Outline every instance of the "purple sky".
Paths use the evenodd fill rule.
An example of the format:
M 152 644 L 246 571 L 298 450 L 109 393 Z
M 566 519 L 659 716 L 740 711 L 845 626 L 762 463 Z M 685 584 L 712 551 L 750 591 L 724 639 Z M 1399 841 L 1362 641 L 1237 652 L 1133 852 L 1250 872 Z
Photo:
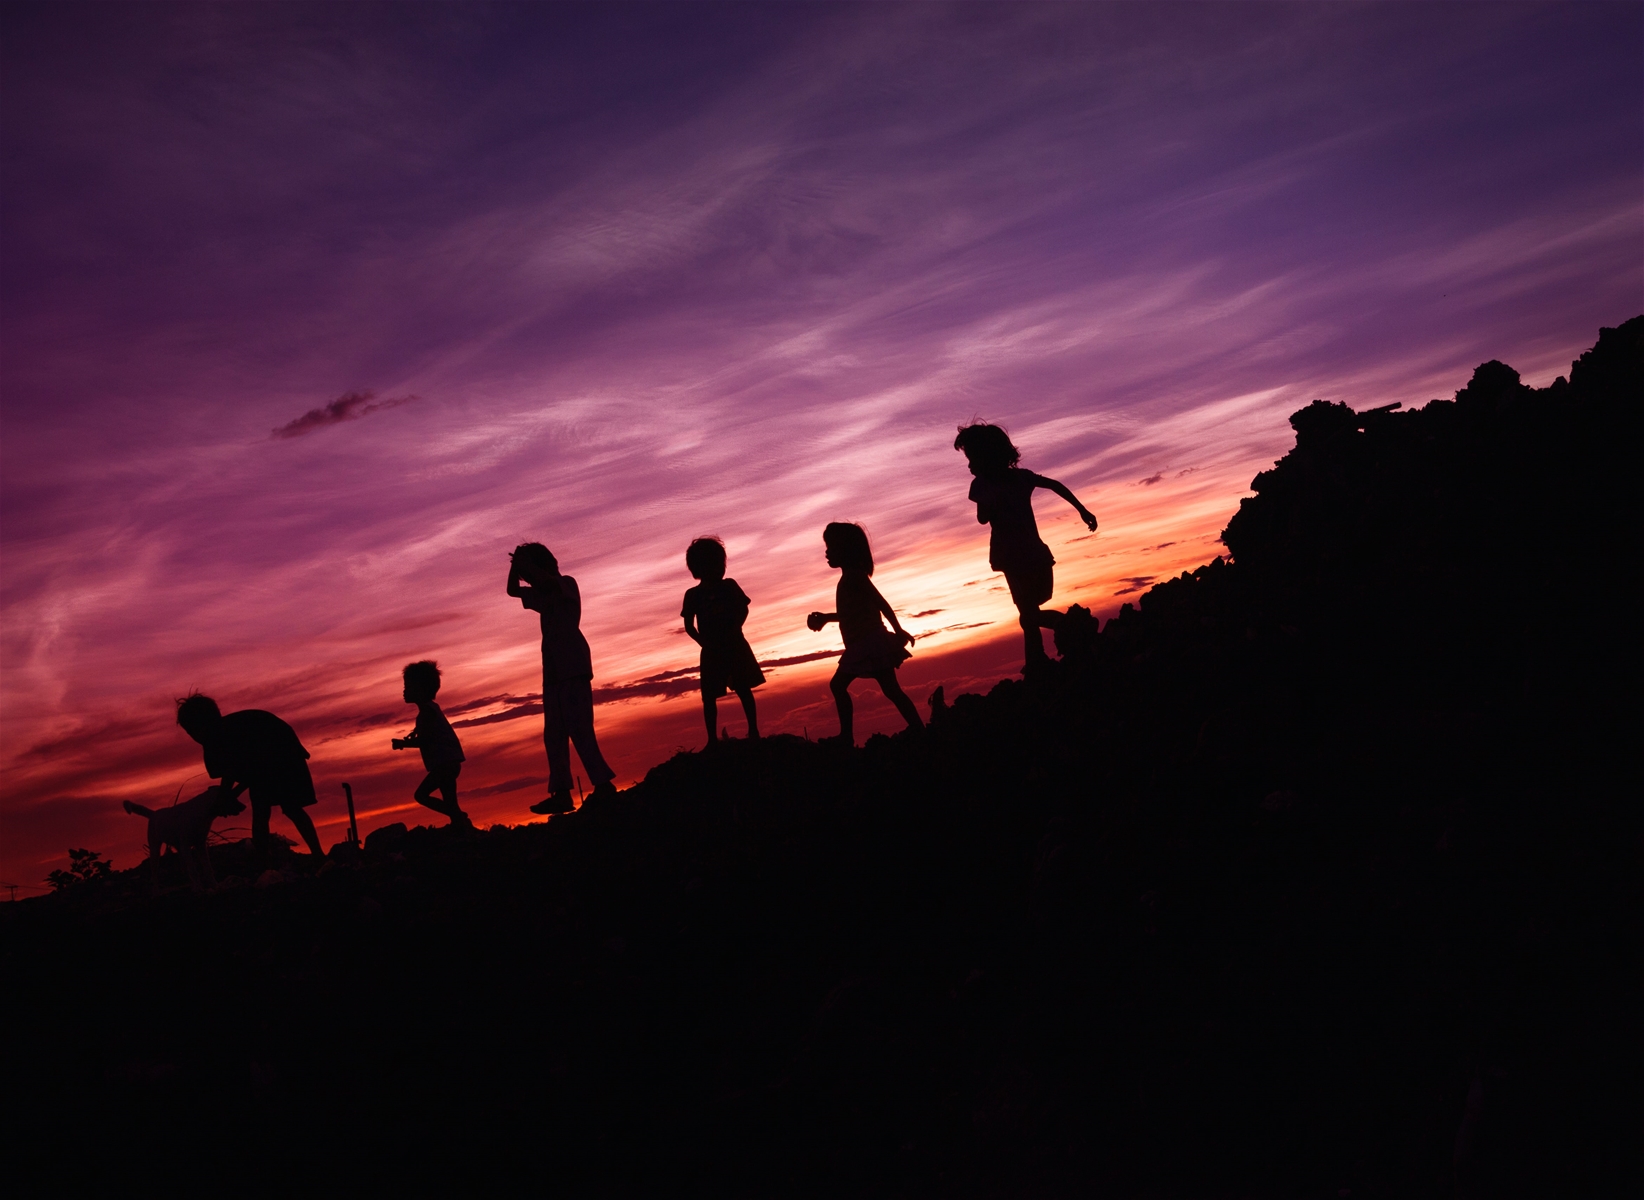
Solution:
M 861 519 L 875 538 L 881 589 L 919 631 L 926 661 L 1014 628 L 970 508 L 953 426 L 978 415 L 1008 424 L 1032 467 L 1067 481 L 1103 521 L 1090 539 L 1054 497 L 1040 501 L 1041 525 L 1059 560 L 1057 599 L 1110 613 L 1131 589 L 1206 560 L 1251 476 L 1290 446 L 1286 415 L 1317 395 L 1362 406 L 1448 395 L 1492 357 L 1545 384 L 1607 326 L 1644 310 L 1644 8 L 1631 3 L 1473 6 L 407 5 L 6 6 L 0 80 L 0 572 L 0 873 L 30 884 L 81 844 L 133 861 L 142 832 L 117 800 L 157 801 L 200 784 L 198 752 L 171 723 L 171 699 L 191 687 L 288 717 L 314 753 L 323 824 L 340 816 L 336 781 L 351 777 L 383 815 L 406 804 L 419 772 L 385 745 L 409 720 L 396 673 L 412 657 L 440 659 L 447 707 L 494 713 L 537 688 L 534 623 L 502 594 L 507 549 L 539 538 L 581 582 L 601 688 L 695 665 L 677 618 L 688 539 L 718 532 L 754 605 L 747 632 L 762 658 L 800 657 L 838 644 L 803 628 L 803 612 L 832 604 L 819 530 L 828 519 Z M 477 817 L 518 821 L 545 769 L 531 719 L 465 729 Z M 689 694 L 602 705 L 623 781 L 700 735 Z M 822 661 L 773 673 L 771 728 L 831 723 Z

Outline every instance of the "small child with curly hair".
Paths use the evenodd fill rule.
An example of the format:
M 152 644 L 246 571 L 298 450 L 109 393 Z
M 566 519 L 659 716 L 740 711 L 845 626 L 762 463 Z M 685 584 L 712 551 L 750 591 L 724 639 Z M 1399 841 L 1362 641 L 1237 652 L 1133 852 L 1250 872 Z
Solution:
M 435 700 L 441 684 L 441 673 L 434 661 L 418 661 L 407 665 L 402 672 L 404 701 L 417 706 L 418 712 L 413 732 L 407 738 L 390 740 L 394 749 L 416 748 L 420 750 L 426 776 L 413 795 L 417 802 L 448 817 L 453 828 L 473 829 L 471 818 L 459 807 L 456 781 L 465 757 L 457 735 Z M 436 790 L 442 795 L 440 801 L 433 798 Z
M 723 543 L 716 537 L 699 537 L 691 542 L 686 553 L 687 570 L 700 582 L 685 592 L 682 609 L 685 632 L 701 646 L 700 665 L 701 694 L 709 744 L 717 740 L 717 701 L 728 690 L 733 690 L 741 701 L 747 724 L 749 740 L 760 738 L 752 689 L 766 680 L 742 631 L 751 602 L 734 579 L 726 579 L 727 559 Z
M 1019 467 L 1020 453 L 1001 426 L 977 422 L 959 428 L 954 447 L 965 454 L 974 479 L 968 496 L 977 506 L 977 522 L 991 525 L 990 567 L 1004 574 L 1024 632 L 1025 670 L 1047 663 L 1040 628 L 1055 628 L 1062 614 L 1040 610 L 1054 591 L 1054 557 L 1039 535 L 1032 506 L 1032 493 L 1039 488 L 1050 490 L 1072 505 L 1090 531 L 1097 529 L 1097 520 L 1064 484 Z
M 806 625 L 815 632 L 837 620 L 845 649 L 830 685 L 840 717 L 839 741 L 854 745 L 853 706 L 848 687 L 855 678 L 873 678 L 907 722 L 909 728 L 925 727 L 914 705 L 899 685 L 895 672 L 910 655 L 905 647 L 915 639 L 901 627 L 895 613 L 871 581 L 874 563 L 868 536 L 859 524 L 836 522 L 827 525 L 823 534 L 828 565 L 842 571 L 836 591 L 836 612 L 811 612 Z M 881 622 L 881 615 L 889 620 L 891 628 L 887 630 Z

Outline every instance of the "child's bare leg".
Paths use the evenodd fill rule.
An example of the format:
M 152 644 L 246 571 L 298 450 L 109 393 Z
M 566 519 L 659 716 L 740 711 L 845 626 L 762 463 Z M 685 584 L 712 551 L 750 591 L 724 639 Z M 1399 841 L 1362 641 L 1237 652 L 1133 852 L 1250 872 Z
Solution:
M 874 677 L 886 696 L 893 704 L 906 721 L 909 728 L 924 728 L 924 723 L 918 713 L 915 705 L 901 688 L 894 671 L 886 671 Z
M 325 857 L 314 825 L 304 808 L 294 805 L 290 808 L 284 810 L 288 819 L 296 828 L 314 857 Z
M 710 696 L 704 691 L 702 702 L 708 741 L 713 744 L 717 739 L 717 698 Z
M 453 825 L 461 827 L 472 827 L 471 818 L 461 809 L 458 799 L 456 777 L 452 775 L 441 780 L 439 789 L 447 806 L 447 813 Z
M 747 735 L 749 739 L 756 739 L 760 737 L 757 721 L 757 716 L 755 700 L 750 687 L 735 688 L 736 693 L 740 700 L 745 716 L 747 724 Z
M 829 685 L 835 699 L 840 721 L 839 739 L 848 744 L 854 744 L 853 721 L 853 703 L 848 690 L 851 678 L 841 673 L 836 673 Z
M 1032 663 L 1048 660 L 1043 643 L 1041 628 L 1048 627 L 1044 623 L 1044 614 L 1036 607 L 1030 608 L 1024 607 L 1019 610 L 1020 614 L 1019 622 L 1024 632 L 1024 651 L 1028 662 Z
M 444 780 L 430 773 L 424 779 L 414 793 L 415 800 L 420 804 L 442 815 L 453 817 L 453 806 L 443 800 L 436 800 L 433 795 L 437 789 L 445 793 Z

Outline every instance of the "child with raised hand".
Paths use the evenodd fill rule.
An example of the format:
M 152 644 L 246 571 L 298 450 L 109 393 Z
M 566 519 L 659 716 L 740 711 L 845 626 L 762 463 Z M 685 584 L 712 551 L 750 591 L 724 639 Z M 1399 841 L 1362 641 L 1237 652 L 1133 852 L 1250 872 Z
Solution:
M 571 793 L 570 745 L 574 744 L 594 787 L 584 803 L 603 804 L 616 795 L 612 782 L 615 773 L 603 757 L 595 735 L 591 687 L 592 671 L 590 647 L 580 629 L 582 599 L 576 579 L 559 571 L 557 558 L 542 543 L 523 543 L 511 552 L 506 593 L 520 600 L 524 608 L 539 614 L 543 673 L 544 742 L 549 767 L 548 796 L 529 808 L 537 814 L 567 814 L 574 811 Z
M 459 806 L 456 781 L 465 757 L 457 735 L 435 700 L 441 683 L 441 673 L 434 661 L 417 661 L 403 668 L 403 697 L 406 703 L 416 704 L 418 712 L 413 732 L 407 738 L 390 740 L 394 749 L 416 748 L 420 750 L 427 775 L 413 794 L 417 802 L 448 817 L 454 828 L 473 829 L 471 820 Z M 442 795 L 440 801 L 433 798 L 436 790 Z
M 751 740 L 760 737 L 752 688 L 766 681 L 742 630 L 751 603 L 734 579 L 725 578 L 727 559 L 723 543 L 716 537 L 699 537 L 691 542 L 686 553 L 687 570 L 700 582 L 685 592 L 682 609 L 685 632 L 701 646 L 700 675 L 702 702 L 709 743 L 717 741 L 717 701 L 728 689 L 735 691 L 741 702 Z
M 914 704 L 897 683 L 896 670 L 910 655 L 905 647 L 915 639 L 901 628 L 895 613 L 871 581 L 874 565 L 869 539 L 859 524 L 835 522 L 827 525 L 823 534 L 828 565 L 842 571 L 836 591 L 836 613 L 811 612 L 806 619 L 809 629 L 819 631 L 829 622 L 838 621 L 845 649 L 830 685 L 840 716 L 840 742 L 854 745 L 853 706 L 848 687 L 855 678 L 873 678 L 912 728 L 924 728 Z M 887 630 L 881 622 L 881 615 L 889 620 L 891 628 Z
M 1020 454 L 1003 427 L 977 422 L 959 428 L 954 447 L 965 454 L 974 479 L 968 497 L 977 504 L 977 522 L 991 525 L 990 567 L 1004 574 L 1024 632 L 1025 670 L 1048 662 L 1039 629 L 1055 628 L 1062 614 L 1040 610 L 1054 592 L 1053 557 L 1038 533 L 1031 497 L 1036 488 L 1048 489 L 1071 504 L 1091 532 L 1097 529 L 1097 520 L 1064 484 L 1018 467 Z

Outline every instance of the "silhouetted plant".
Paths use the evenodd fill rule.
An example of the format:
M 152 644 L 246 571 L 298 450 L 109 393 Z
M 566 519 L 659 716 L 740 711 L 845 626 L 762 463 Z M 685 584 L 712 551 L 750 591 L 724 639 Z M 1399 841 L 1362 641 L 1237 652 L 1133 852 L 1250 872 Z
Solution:
M 112 872 L 112 861 L 100 859 L 94 850 L 71 848 L 68 852 L 71 863 L 69 870 L 52 870 L 47 877 L 47 881 L 55 890 L 60 891 L 81 883 L 108 878 Z

